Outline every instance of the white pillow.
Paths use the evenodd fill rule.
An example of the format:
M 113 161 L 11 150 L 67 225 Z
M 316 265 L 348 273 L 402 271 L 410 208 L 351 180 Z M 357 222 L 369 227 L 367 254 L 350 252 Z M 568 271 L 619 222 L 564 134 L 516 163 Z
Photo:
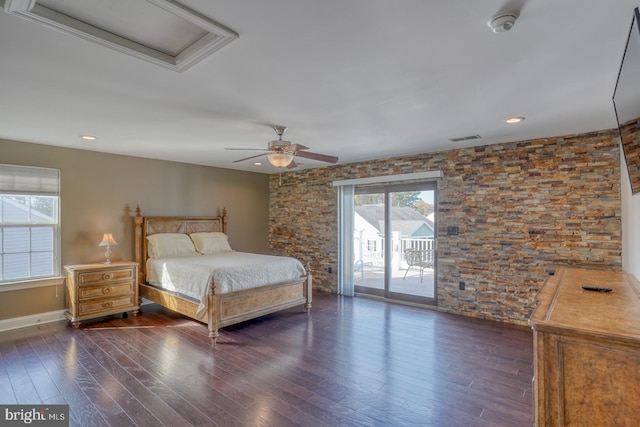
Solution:
M 159 233 L 147 237 L 148 243 L 148 254 L 150 258 L 164 258 L 175 257 L 194 256 L 199 255 L 196 250 L 192 241 L 187 234 L 173 233 Z
M 197 251 L 202 254 L 213 254 L 221 252 L 227 252 L 232 250 L 228 242 L 228 237 L 226 234 L 219 232 L 202 232 L 198 233 L 192 233 L 190 236 L 194 243 Z

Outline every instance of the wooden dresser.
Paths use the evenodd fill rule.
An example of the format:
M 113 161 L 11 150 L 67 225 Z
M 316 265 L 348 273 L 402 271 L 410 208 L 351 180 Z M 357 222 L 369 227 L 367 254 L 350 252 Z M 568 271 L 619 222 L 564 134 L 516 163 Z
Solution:
M 114 262 L 109 264 L 89 264 L 65 266 L 66 274 L 67 306 L 65 313 L 67 320 L 77 328 L 83 320 L 114 314 L 132 311 L 133 315 L 137 315 L 139 310 L 138 285 L 138 264 L 134 262 Z
M 536 297 L 537 305 L 529 321 L 534 333 L 534 398 L 536 426 L 640 426 L 640 283 L 631 275 L 621 272 L 595 270 L 563 267 L 555 269 L 555 274 L 550 276 Z M 582 285 L 611 288 L 612 292 L 583 291 Z

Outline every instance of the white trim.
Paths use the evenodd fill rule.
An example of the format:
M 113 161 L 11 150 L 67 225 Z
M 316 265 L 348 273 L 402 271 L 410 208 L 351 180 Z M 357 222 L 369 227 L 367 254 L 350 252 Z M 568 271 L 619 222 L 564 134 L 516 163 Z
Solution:
M 19 290 L 52 286 L 63 285 L 65 278 L 63 277 L 53 277 L 53 278 L 19 281 L 21 282 L 14 282 L 0 283 L 0 292 L 12 291 Z
M 381 176 L 352 179 L 339 181 L 333 181 L 333 186 L 335 187 L 349 185 L 357 185 L 403 181 L 410 180 L 433 179 L 442 178 L 442 171 L 430 171 L 426 172 Z
M 59 321 L 65 319 L 64 314 L 64 310 L 59 310 L 48 312 L 13 318 L 0 320 L 0 332 L 31 326 Z

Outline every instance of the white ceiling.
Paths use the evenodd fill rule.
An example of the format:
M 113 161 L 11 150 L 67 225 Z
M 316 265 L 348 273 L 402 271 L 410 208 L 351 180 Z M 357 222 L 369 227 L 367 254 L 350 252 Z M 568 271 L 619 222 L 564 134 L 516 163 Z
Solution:
M 238 33 L 240 37 L 182 74 L 8 14 L 0 13 L 0 138 L 266 173 L 276 172 L 272 166 L 232 161 L 254 154 L 250 151 L 227 151 L 224 147 L 263 148 L 276 136 L 271 125 L 289 126 L 284 139 L 310 147 L 310 151 L 339 156 L 341 164 L 404 155 L 613 128 L 616 124 L 611 100 L 636 0 L 487 0 L 481 1 L 459 0 L 435 1 L 413 0 L 245 0 L 241 1 L 179 0 L 184 5 Z M 486 22 L 505 6 L 520 9 L 520 17 L 510 32 L 493 34 Z M 449 139 L 480 134 L 480 140 L 454 143 Z M 505 118 L 525 115 L 525 122 L 507 126 Z M 317 167 L 325 164 L 300 158 L 301 167 Z M 96 135 L 97 141 L 82 141 L 83 134 Z

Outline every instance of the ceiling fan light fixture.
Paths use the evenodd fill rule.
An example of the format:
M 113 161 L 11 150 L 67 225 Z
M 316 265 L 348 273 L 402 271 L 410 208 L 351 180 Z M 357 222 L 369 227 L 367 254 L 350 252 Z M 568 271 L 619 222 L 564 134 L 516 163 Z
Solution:
M 294 157 L 292 153 L 282 152 L 270 152 L 267 157 L 270 163 L 275 167 L 280 168 L 284 168 L 288 166 L 292 161 Z

